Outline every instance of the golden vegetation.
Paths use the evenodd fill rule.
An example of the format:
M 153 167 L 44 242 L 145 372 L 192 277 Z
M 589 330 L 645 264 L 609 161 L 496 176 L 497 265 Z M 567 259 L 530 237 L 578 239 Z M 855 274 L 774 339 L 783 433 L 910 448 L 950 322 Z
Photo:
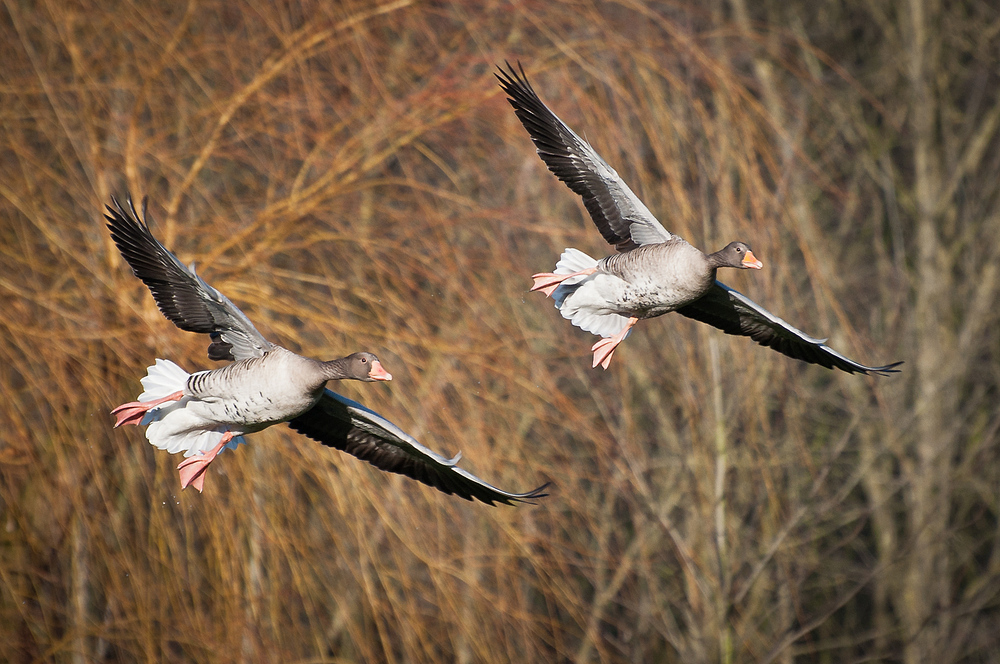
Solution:
M 817 7 L 782 3 L 515 2 L 147 3 L 7 2 L 0 11 L 0 376 L 0 659 L 7 661 L 555 662 L 986 661 L 996 657 L 1000 566 L 998 518 L 998 165 L 998 14 L 989 3 L 851 2 Z M 153 450 L 137 429 L 112 430 L 109 409 L 136 396 L 145 365 L 168 356 L 190 370 L 209 367 L 205 339 L 174 329 L 118 256 L 101 221 L 103 204 L 127 191 L 148 196 L 157 235 L 246 311 L 267 336 L 316 357 L 374 350 L 396 378 L 391 385 L 342 385 L 440 452 L 463 451 L 468 468 L 504 488 L 524 490 L 551 479 L 553 494 L 536 506 L 493 509 L 444 496 L 275 427 L 213 464 L 205 495 L 178 491 L 175 457 Z M 567 324 L 541 295 L 526 293 L 532 272 L 549 270 L 565 245 L 602 255 L 606 250 L 576 197 L 545 170 L 491 76 L 495 63 L 521 59 L 541 96 L 607 158 L 668 227 L 708 250 L 740 237 L 766 262 L 762 273 L 725 275 L 729 284 L 863 363 L 907 360 L 902 374 L 883 380 L 828 373 L 676 316 L 641 324 L 606 373 L 587 369 L 592 338 Z

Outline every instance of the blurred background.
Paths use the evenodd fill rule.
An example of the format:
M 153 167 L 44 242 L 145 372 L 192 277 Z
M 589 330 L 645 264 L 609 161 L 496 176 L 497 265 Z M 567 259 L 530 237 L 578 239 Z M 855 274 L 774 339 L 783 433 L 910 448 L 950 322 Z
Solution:
M 460 2 L 93 2 L 8 0 L 0 11 L 0 659 L 12 662 L 706 662 L 1000 662 L 998 266 L 1000 217 L 1000 11 L 986 1 L 852 0 L 836 3 L 543 0 Z M 138 395 L 146 366 L 164 356 L 191 370 L 211 368 L 204 339 L 166 322 L 112 245 L 102 219 L 103 205 L 127 192 L 148 198 L 157 237 L 241 307 L 267 337 L 313 357 L 334 358 L 362 348 L 377 353 L 396 378 L 388 385 L 338 385 L 443 454 L 464 453 L 463 466 L 504 489 L 524 491 L 551 480 L 551 495 L 532 506 L 490 508 L 444 495 L 274 426 L 212 466 L 204 494 L 179 491 L 175 457 L 151 448 L 138 428 L 113 429 L 109 409 Z M 677 315 L 641 323 L 606 371 L 590 369 L 592 336 L 571 326 L 540 293 L 528 293 L 531 273 L 550 270 L 567 245 L 601 257 L 609 252 L 576 196 L 547 172 L 492 76 L 503 61 L 521 61 L 541 98 L 609 161 L 668 228 L 710 252 L 737 238 L 749 242 L 766 269 L 726 273 L 725 281 L 811 335 L 865 364 L 906 361 L 892 378 L 851 376 L 804 364 Z

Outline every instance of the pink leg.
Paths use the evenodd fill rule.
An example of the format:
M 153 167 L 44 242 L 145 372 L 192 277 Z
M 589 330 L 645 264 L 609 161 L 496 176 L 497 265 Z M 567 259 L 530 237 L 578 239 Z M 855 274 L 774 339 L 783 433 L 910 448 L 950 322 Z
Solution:
M 631 316 L 625 328 L 615 335 L 606 339 L 602 339 L 593 345 L 592 350 L 594 353 L 593 368 L 595 368 L 600 364 L 605 370 L 608 368 L 614 352 L 617 347 L 625 338 L 634 324 L 638 322 L 637 318 Z
M 534 283 L 530 291 L 535 291 L 540 290 L 550 297 L 557 287 L 565 280 L 576 276 L 590 275 L 596 272 L 596 268 L 588 268 L 584 270 L 569 274 L 541 273 L 533 275 Z
M 205 474 L 209 465 L 234 436 L 233 432 L 226 431 L 218 445 L 206 453 L 200 453 L 184 460 L 177 467 L 179 473 L 182 489 L 192 486 L 197 489 L 199 493 L 203 492 Z
M 139 425 L 145 413 L 164 403 L 179 400 L 184 396 L 183 391 L 179 391 L 160 399 L 143 402 L 131 402 L 121 405 L 110 412 L 118 417 L 114 427 L 116 428 L 124 424 L 128 424 Z

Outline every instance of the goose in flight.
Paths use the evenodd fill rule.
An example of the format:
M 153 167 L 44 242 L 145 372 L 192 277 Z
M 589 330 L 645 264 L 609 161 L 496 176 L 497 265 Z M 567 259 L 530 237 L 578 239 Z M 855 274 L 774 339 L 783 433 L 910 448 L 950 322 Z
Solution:
M 202 492 L 207 468 L 224 448 L 235 449 L 246 435 L 284 421 L 304 435 L 365 460 L 380 469 L 405 475 L 443 492 L 485 502 L 511 504 L 545 496 L 545 485 L 527 493 L 510 493 L 490 485 L 457 465 L 461 454 L 450 459 L 430 450 L 378 413 L 325 387 L 329 380 L 389 381 L 391 377 L 374 354 L 361 351 L 327 363 L 300 356 L 265 339 L 240 309 L 181 262 L 154 237 L 147 224 L 145 198 L 141 220 L 130 198 L 125 207 L 114 197 L 105 217 L 113 240 L 135 275 L 147 285 L 163 315 L 183 330 L 210 335 L 209 358 L 232 362 L 221 368 L 190 374 L 171 361 L 158 359 L 141 381 L 144 389 L 138 400 L 115 408 L 116 427 L 124 424 L 147 425 L 146 435 L 151 444 L 170 453 L 184 452 L 186 458 L 178 467 L 183 489 L 190 485 Z
M 728 334 L 748 336 L 758 343 L 796 359 L 852 373 L 883 375 L 895 371 L 900 362 L 876 367 L 859 364 L 825 345 L 825 340 L 810 337 L 740 293 L 719 282 L 715 277 L 718 268 L 761 269 L 762 265 L 745 242 L 734 242 L 708 255 L 666 230 L 619 176 L 590 145 L 561 121 L 537 96 L 521 67 L 519 74 L 508 62 L 496 75 L 517 116 L 535 144 L 537 152 L 550 171 L 582 197 L 586 208 L 605 240 L 616 248 L 619 253 L 597 260 L 576 249 L 566 248 L 552 273 L 534 274 L 532 291 L 539 290 L 552 297 L 561 315 L 582 329 L 603 338 L 593 345 L 593 367 L 608 367 L 615 350 L 638 321 L 673 311 L 719 328 Z

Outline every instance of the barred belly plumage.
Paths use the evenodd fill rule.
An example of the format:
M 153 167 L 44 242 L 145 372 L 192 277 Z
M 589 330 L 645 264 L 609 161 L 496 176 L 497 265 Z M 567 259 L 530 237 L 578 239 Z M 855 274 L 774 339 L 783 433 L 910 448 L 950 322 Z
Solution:
M 247 433 L 261 430 L 272 424 L 292 419 L 313 406 L 323 391 L 321 382 L 318 389 L 310 389 L 295 379 L 298 357 L 282 349 L 276 349 L 263 356 L 242 360 L 218 369 L 195 373 L 188 379 L 185 392 L 195 399 L 188 407 L 222 424 L 232 425 Z M 267 370 L 261 370 L 266 364 Z

